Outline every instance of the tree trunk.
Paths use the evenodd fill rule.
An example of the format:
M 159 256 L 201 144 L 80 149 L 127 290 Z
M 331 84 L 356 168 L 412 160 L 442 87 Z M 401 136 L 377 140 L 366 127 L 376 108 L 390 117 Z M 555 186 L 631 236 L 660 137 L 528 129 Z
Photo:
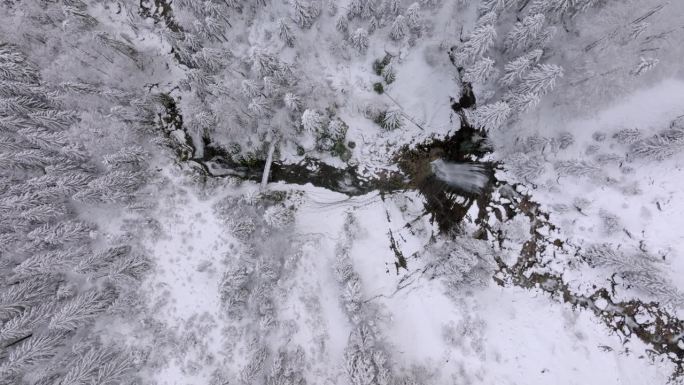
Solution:
M 266 161 L 264 168 L 264 171 L 262 176 L 261 187 L 262 190 L 265 189 L 268 182 L 268 180 L 270 172 L 271 165 L 273 161 L 273 156 L 275 149 L 276 141 L 274 140 L 270 142 L 269 147 L 268 153 Z

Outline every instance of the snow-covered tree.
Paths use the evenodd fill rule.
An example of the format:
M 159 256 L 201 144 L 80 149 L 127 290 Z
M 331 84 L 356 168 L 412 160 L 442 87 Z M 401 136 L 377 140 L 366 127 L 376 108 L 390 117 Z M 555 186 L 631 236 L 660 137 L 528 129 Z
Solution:
M 358 28 L 350 35 L 349 40 L 350 44 L 358 51 L 361 53 L 365 53 L 367 51 L 369 44 L 369 39 L 368 34 L 366 30 L 362 28 Z
M 70 369 L 66 371 L 61 384 L 74 384 L 91 382 L 105 384 L 112 383 L 116 383 L 125 379 L 126 374 L 133 369 L 133 364 L 130 359 L 121 353 L 105 347 L 99 346 L 92 346 L 82 351 L 77 351 L 69 362 Z
M 495 12 L 489 12 L 482 15 L 477 19 L 476 23 L 476 27 L 487 25 L 495 25 L 498 23 L 499 19 L 499 13 Z
M 64 244 L 83 241 L 88 239 L 93 228 L 84 222 L 78 221 L 65 221 L 54 224 L 47 224 L 39 227 L 27 234 L 27 238 L 33 241 L 48 244 Z
M 0 344 L 6 346 L 11 343 L 30 336 L 38 326 L 46 322 L 50 317 L 54 311 L 54 303 L 46 301 L 45 303 L 37 306 L 31 307 L 6 322 L 0 329 Z
M 259 118 L 266 117 L 270 115 L 271 111 L 270 103 L 268 99 L 263 96 L 259 96 L 252 99 L 248 106 L 249 111 L 256 117 Z
M 381 20 L 376 17 L 372 16 L 374 17 L 371 17 L 369 22 L 368 25 L 368 32 L 369 34 L 373 34 L 381 25 Z
M 471 33 L 467 41 L 456 48 L 452 56 L 457 65 L 464 65 L 475 61 L 485 53 L 486 53 L 493 43 L 497 35 L 495 28 L 491 25 L 483 25 L 475 28 Z
M 362 13 L 365 6 L 365 3 L 369 0 L 351 0 L 348 5 L 347 8 L 347 18 L 350 20 L 357 17 L 360 17 Z
M 5 97 L 0 100 L 0 110 L 6 115 L 15 114 L 25 116 L 32 111 L 40 110 L 44 111 L 54 107 L 47 102 L 48 101 L 32 96 L 17 96 L 13 97 Z
M 660 161 L 671 157 L 684 150 L 684 131 L 680 128 L 676 128 L 659 133 L 650 137 L 638 139 L 638 133 L 631 135 L 633 142 L 631 143 L 628 155 L 633 158 L 645 158 Z
M 347 18 L 343 16 L 341 16 L 336 20 L 335 27 L 340 33 L 342 33 L 345 38 L 346 38 L 349 33 L 349 22 Z
M 209 72 L 216 72 L 222 69 L 225 65 L 225 58 L 231 56 L 231 52 L 224 50 L 204 47 L 200 50 L 192 55 L 192 62 L 198 67 Z
M 600 218 L 604 234 L 608 235 L 613 234 L 621 230 L 622 225 L 618 217 L 614 214 L 602 208 L 599 212 L 599 218 Z
M 428 271 L 431 271 L 434 277 L 439 277 L 450 290 L 456 291 L 464 287 L 484 285 L 490 279 L 494 264 L 494 254 L 492 249 L 487 246 L 486 242 L 469 237 L 457 236 L 452 239 L 444 240 L 438 240 L 426 248 L 426 255 L 429 261 Z
M 90 252 L 84 257 L 79 260 L 72 268 L 76 273 L 87 275 L 93 275 L 109 269 L 116 261 L 120 261 L 126 259 L 130 254 L 131 250 L 129 246 L 121 246 L 107 249 L 99 252 Z
M 559 135 L 559 136 L 557 140 L 559 148 L 561 149 L 565 149 L 571 146 L 575 141 L 574 136 L 569 132 L 564 132 Z
M 511 107 L 505 102 L 501 101 L 495 103 L 479 106 L 470 116 L 471 122 L 474 126 L 482 128 L 486 130 L 494 130 L 500 128 L 507 120 L 511 113 Z
M 388 385 L 391 381 L 385 353 L 376 346 L 376 340 L 374 331 L 367 325 L 363 324 L 353 331 L 348 340 L 347 346 L 345 350 L 345 367 L 350 385 Z
M 401 9 L 401 0 L 383 0 L 383 7 L 385 11 L 386 12 L 390 15 L 398 15 Z
M 258 346 L 252 346 L 252 352 L 247 364 L 243 368 L 240 373 L 240 380 L 244 383 L 253 383 L 256 379 L 258 375 L 262 372 L 269 354 L 267 346 Z
M 557 65 L 551 64 L 540 64 L 531 70 L 528 74 L 524 76 L 521 83 L 514 89 L 517 94 L 531 94 L 542 95 L 553 89 L 558 78 L 563 76 L 563 68 Z
M 23 311 L 39 304 L 50 297 L 55 291 L 56 282 L 50 280 L 56 277 L 54 277 L 48 275 L 28 278 L 8 287 L 3 287 L 3 291 L 0 295 L 0 321 L 6 321 L 11 319 L 16 316 L 20 315 Z
M 632 71 L 632 75 L 639 76 L 651 70 L 656 67 L 659 62 L 659 60 L 655 58 L 647 58 L 641 57 L 639 62 L 636 67 Z
M 144 184 L 143 178 L 136 178 L 133 185 L 122 176 L 143 174 L 149 160 L 141 138 L 143 131 L 123 125 L 123 121 L 155 124 L 159 110 L 149 109 L 145 100 L 152 99 L 139 91 L 126 92 L 116 86 L 96 84 L 90 71 L 106 74 L 113 84 L 119 77 L 118 71 L 132 71 L 132 78 L 136 77 L 143 64 L 141 52 L 128 39 L 92 29 L 99 23 L 87 13 L 85 4 L 73 2 L 63 10 L 62 3 L 24 4 L 22 20 L 33 28 L 39 22 L 42 43 L 59 53 L 51 59 L 59 69 L 49 81 L 40 79 L 37 66 L 28 62 L 25 55 L 6 53 L 18 49 L 0 42 L 0 163 L 17 170 L 8 181 L 0 171 L 0 250 L 2 257 L 0 264 L 0 345 L 6 349 L 0 360 L 0 383 L 17 383 L 64 384 L 76 377 L 66 375 L 77 372 L 71 361 L 62 360 L 76 340 L 98 340 L 89 325 L 94 318 L 107 310 L 105 306 L 95 311 L 92 303 L 82 300 L 90 295 L 116 297 L 110 285 L 132 292 L 134 283 L 124 283 L 113 275 L 120 273 L 139 280 L 140 264 L 131 264 L 127 256 L 116 262 L 117 270 L 110 270 L 111 264 L 92 272 L 80 272 L 79 267 L 96 254 L 92 249 L 93 244 L 106 245 L 112 240 L 97 233 L 97 227 L 84 220 L 93 210 L 83 210 L 77 195 L 85 196 L 95 191 L 99 197 L 126 193 L 129 197 Z M 215 70 L 219 65 L 209 51 L 192 51 L 193 65 Z M 107 363 L 97 362 L 98 370 L 92 381 L 108 382 Z M 102 205 L 94 209 L 99 217 L 109 217 L 113 208 Z M 58 82 L 62 76 L 69 78 L 75 73 L 90 82 Z M 3 4 L 0 8 L 4 17 L 17 9 Z M 106 154 L 101 162 L 86 151 L 86 145 L 97 154 Z M 45 65 L 42 53 L 33 51 L 31 56 Z M 119 381 L 129 380 L 129 372 L 120 372 Z M 81 67 L 71 56 L 91 63 Z M 72 23 L 71 17 L 81 17 L 83 23 Z
M 266 385 L 304 385 L 306 382 L 303 374 L 305 362 L 304 352 L 301 347 L 297 347 L 297 349 L 293 351 L 286 351 L 282 349 L 275 355 L 269 374 L 266 380 Z
M 294 47 L 295 36 L 292 31 L 290 27 L 284 18 L 280 18 L 278 22 L 278 34 L 281 40 L 289 47 Z
M 389 84 L 393 83 L 396 79 L 396 74 L 393 63 L 389 63 L 382 69 L 381 74 L 386 83 Z
M 462 80 L 465 82 L 474 83 L 482 83 L 489 79 L 495 73 L 494 60 L 487 57 L 483 57 L 470 66 L 468 66 L 464 72 Z
M 566 175 L 580 177 L 594 177 L 602 173 L 602 168 L 598 165 L 591 162 L 586 161 L 582 160 L 562 160 L 554 163 L 554 169 L 561 175 Z
M 327 0 L 327 4 L 328 14 L 329 16 L 333 16 L 337 15 L 338 9 L 338 5 L 336 0 Z
M 536 14 L 534 15 L 526 16 L 522 21 L 515 23 L 511 31 L 506 36 L 504 40 L 504 45 L 507 50 L 524 50 L 534 45 L 543 30 L 545 21 L 545 16 L 542 14 Z
M 206 16 L 202 21 L 198 20 L 193 23 L 193 30 L 197 35 L 206 40 L 213 42 L 224 42 L 229 41 L 225 34 L 225 30 L 226 24 L 224 21 L 214 17 Z
M 588 262 L 594 266 L 609 269 L 611 273 L 616 273 L 622 276 L 628 285 L 633 286 L 660 301 L 680 307 L 684 300 L 684 295 L 667 279 L 662 267 L 662 260 L 642 252 L 621 252 L 609 244 L 594 244 L 587 248 L 585 255 Z
M 347 19 L 351 20 L 358 17 L 363 19 L 367 19 L 372 17 L 375 13 L 375 9 L 374 0 L 351 0 L 347 7 Z
M 599 267 L 608 267 L 612 270 L 616 270 L 624 272 L 631 271 L 635 272 L 640 271 L 647 271 L 653 269 L 654 265 L 657 261 L 644 254 L 637 253 L 627 254 L 619 252 L 608 244 L 595 244 L 589 246 L 586 251 L 586 257 L 589 263 Z
M 346 311 L 350 314 L 357 314 L 360 310 L 362 301 L 363 301 L 361 289 L 361 285 L 360 281 L 357 276 L 353 276 L 347 281 L 346 281 L 342 291 L 342 300 L 344 304 Z
M 546 163 L 537 156 L 530 156 L 524 153 L 515 153 L 508 157 L 506 164 L 506 169 L 513 173 L 517 177 L 525 181 L 533 181 L 540 177 L 543 174 Z
M 478 11 L 480 15 L 484 15 L 490 13 L 500 14 L 505 10 L 514 6 L 519 0 L 483 0 L 481 4 L 478 7 Z
M 618 143 L 623 144 L 631 144 L 636 142 L 642 138 L 641 131 L 637 128 L 625 128 L 616 132 L 613 137 Z
M 262 84 L 263 84 L 262 88 L 264 96 L 271 98 L 277 97 L 280 93 L 281 87 L 280 83 L 272 76 L 267 76 L 262 79 Z
M 87 249 L 81 248 L 69 248 L 62 250 L 39 252 L 26 259 L 13 268 L 13 272 L 17 278 L 21 278 L 64 271 L 68 271 L 72 266 L 76 264 L 79 259 L 85 257 Z
M 255 97 L 260 94 L 260 89 L 258 85 L 254 80 L 250 79 L 246 79 L 241 82 L 241 87 L 240 89 L 243 96 L 250 99 Z
M 646 30 L 650 27 L 650 23 L 642 21 L 632 25 L 628 35 L 625 40 L 625 42 L 633 41 L 637 39 L 646 32 Z
M 301 118 L 303 127 L 305 131 L 310 132 L 316 134 L 322 133 L 325 129 L 327 122 L 326 117 L 317 111 L 312 109 L 306 109 L 303 113 Z
M 332 119 L 329 123 L 327 128 L 327 132 L 333 140 L 340 140 L 344 139 L 348 129 L 348 127 L 342 120 L 338 119 Z
M 293 112 L 299 111 L 301 107 L 301 100 L 296 94 L 289 92 L 284 95 L 283 100 L 284 103 L 287 109 Z
M 73 198 L 80 201 L 92 203 L 99 202 L 125 202 L 130 201 L 134 198 L 135 194 L 142 186 L 145 182 L 144 174 L 139 172 L 125 171 L 112 171 L 89 182 L 87 188 L 74 195 Z
M 390 32 L 390 37 L 394 40 L 402 40 L 406 35 L 408 31 L 408 27 L 406 19 L 403 15 L 398 15 L 392 24 Z
M 442 0 L 420 0 L 421 7 L 422 6 L 430 8 L 437 6 L 441 1 Z
M 28 64 L 23 57 L 20 61 L 10 60 L 4 61 L 0 61 L 0 80 L 16 81 L 30 83 L 37 83 L 36 68 L 29 63 Z
M 310 28 L 320 14 L 320 8 L 318 3 L 304 0 L 289 0 L 292 8 L 292 18 L 295 22 L 298 25 L 302 28 Z
M 589 8 L 597 4 L 600 0 L 535 0 L 531 3 L 529 13 L 531 14 L 542 13 L 550 17 L 554 20 L 558 20 L 566 16 L 573 16 L 581 12 L 585 11 Z
M 414 31 L 422 29 L 422 22 L 420 12 L 420 4 L 414 1 L 407 9 L 406 13 L 406 17 L 407 25 Z
M 70 331 L 75 330 L 80 327 L 83 323 L 87 322 L 93 318 L 98 314 L 106 310 L 113 302 L 116 298 L 117 293 L 111 290 L 98 291 L 94 289 L 79 295 L 67 303 L 54 314 L 50 320 L 48 327 L 50 330 L 63 331 Z
M 279 229 L 283 229 L 290 225 L 294 222 L 294 215 L 293 210 L 283 205 L 274 205 L 265 210 L 263 217 L 266 224 L 274 228 Z
M 61 332 L 55 333 L 45 333 L 24 340 L 18 345 L 9 351 L 8 357 L 0 366 L 0 375 L 2 378 L 9 379 L 13 376 L 26 370 L 37 364 L 51 359 L 59 353 L 59 348 L 63 345 L 66 338 L 66 334 Z
M 541 97 L 538 93 L 512 93 L 506 98 L 506 102 L 515 110 L 522 113 L 528 111 L 536 106 L 540 103 Z
M 250 58 L 254 68 L 258 76 L 262 77 L 267 76 L 273 76 L 281 70 L 282 66 L 277 56 L 272 53 L 259 48 L 256 48 L 251 51 Z
M 389 130 L 394 130 L 401 127 L 403 124 L 403 114 L 401 110 L 397 108 L 391 108 L 386 111 L 383 118 L 382 123 L 383 127 Z
M 240 314 L 247 302 L 249 294 L 248 285 L 252 276 L 244 261 L 240 261 L 239 263 L 230 268 L 223 275 L 220 285 L 220 296 L 222 304 L 230 316 L 236 317 Z
M 499 80 L 500 83 L 505 86 L 511 86 L 522 79 L 533 66 L 538 63 L 543 53 L 542 49 L 536 49 L 512 60 L 504 66 L 504 75 Z
M 148 160 L 148 155 L 142 147 L 134 144 L 133 146 L 122 149 L 115 153 L 104 156 L 103 162 L 110 170 L 117 169 L 128 166 L 135 170 L 139 170 L 143 164 Z

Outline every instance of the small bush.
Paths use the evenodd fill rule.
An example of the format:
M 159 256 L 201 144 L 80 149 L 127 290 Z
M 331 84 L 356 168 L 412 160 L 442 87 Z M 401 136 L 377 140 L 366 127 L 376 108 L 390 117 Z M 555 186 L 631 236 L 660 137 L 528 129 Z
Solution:
M 392 66 L 387 66 L 387 67 L 383 69 L 383 73 L 382 74 L 383 78 L 388 85 L 393 83 L 396 79 L 396 74 Z
M 383 65 L 381 60 L 375 60 L 373 64 L 373 70 L 376 75 L 381 76 L 384 68 L 384 65 Z
M 374 61 L 373 65 L 373 69 L 376 75 L 381 76 L 385 67 L 390 64 L 391 59 L 391 55 L 387 55 L 382 59 L 378 59 Z
M 352 153 L 351 152 L 345 145 L 343 141 L 339 141 L 334 144 L 334 145 L 332 149 L 332 153 L 337 156 L 343 161 L 347 161 L 352 158 L 351 157 Z

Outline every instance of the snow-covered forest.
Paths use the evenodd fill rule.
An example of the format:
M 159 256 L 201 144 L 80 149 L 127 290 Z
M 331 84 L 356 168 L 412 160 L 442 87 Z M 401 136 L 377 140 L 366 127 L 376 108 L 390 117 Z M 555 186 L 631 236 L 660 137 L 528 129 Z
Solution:
M 684 173 L 684 1 L 651 0 L 0 0 L 0 385 L 231 385 L 409 385 L 684 384 Z

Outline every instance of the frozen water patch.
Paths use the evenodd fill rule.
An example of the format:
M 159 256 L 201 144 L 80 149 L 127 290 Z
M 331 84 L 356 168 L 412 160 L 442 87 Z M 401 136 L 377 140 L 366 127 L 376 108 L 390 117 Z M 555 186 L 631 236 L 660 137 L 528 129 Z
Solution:
M 489 180 L 484 166 L 480 164 L 468 163 L 450 163 L 439 159 L 431 162 L 432 170 L 437 178 L 451 186 L 469 193 L 479 193 L 485 186 Z

